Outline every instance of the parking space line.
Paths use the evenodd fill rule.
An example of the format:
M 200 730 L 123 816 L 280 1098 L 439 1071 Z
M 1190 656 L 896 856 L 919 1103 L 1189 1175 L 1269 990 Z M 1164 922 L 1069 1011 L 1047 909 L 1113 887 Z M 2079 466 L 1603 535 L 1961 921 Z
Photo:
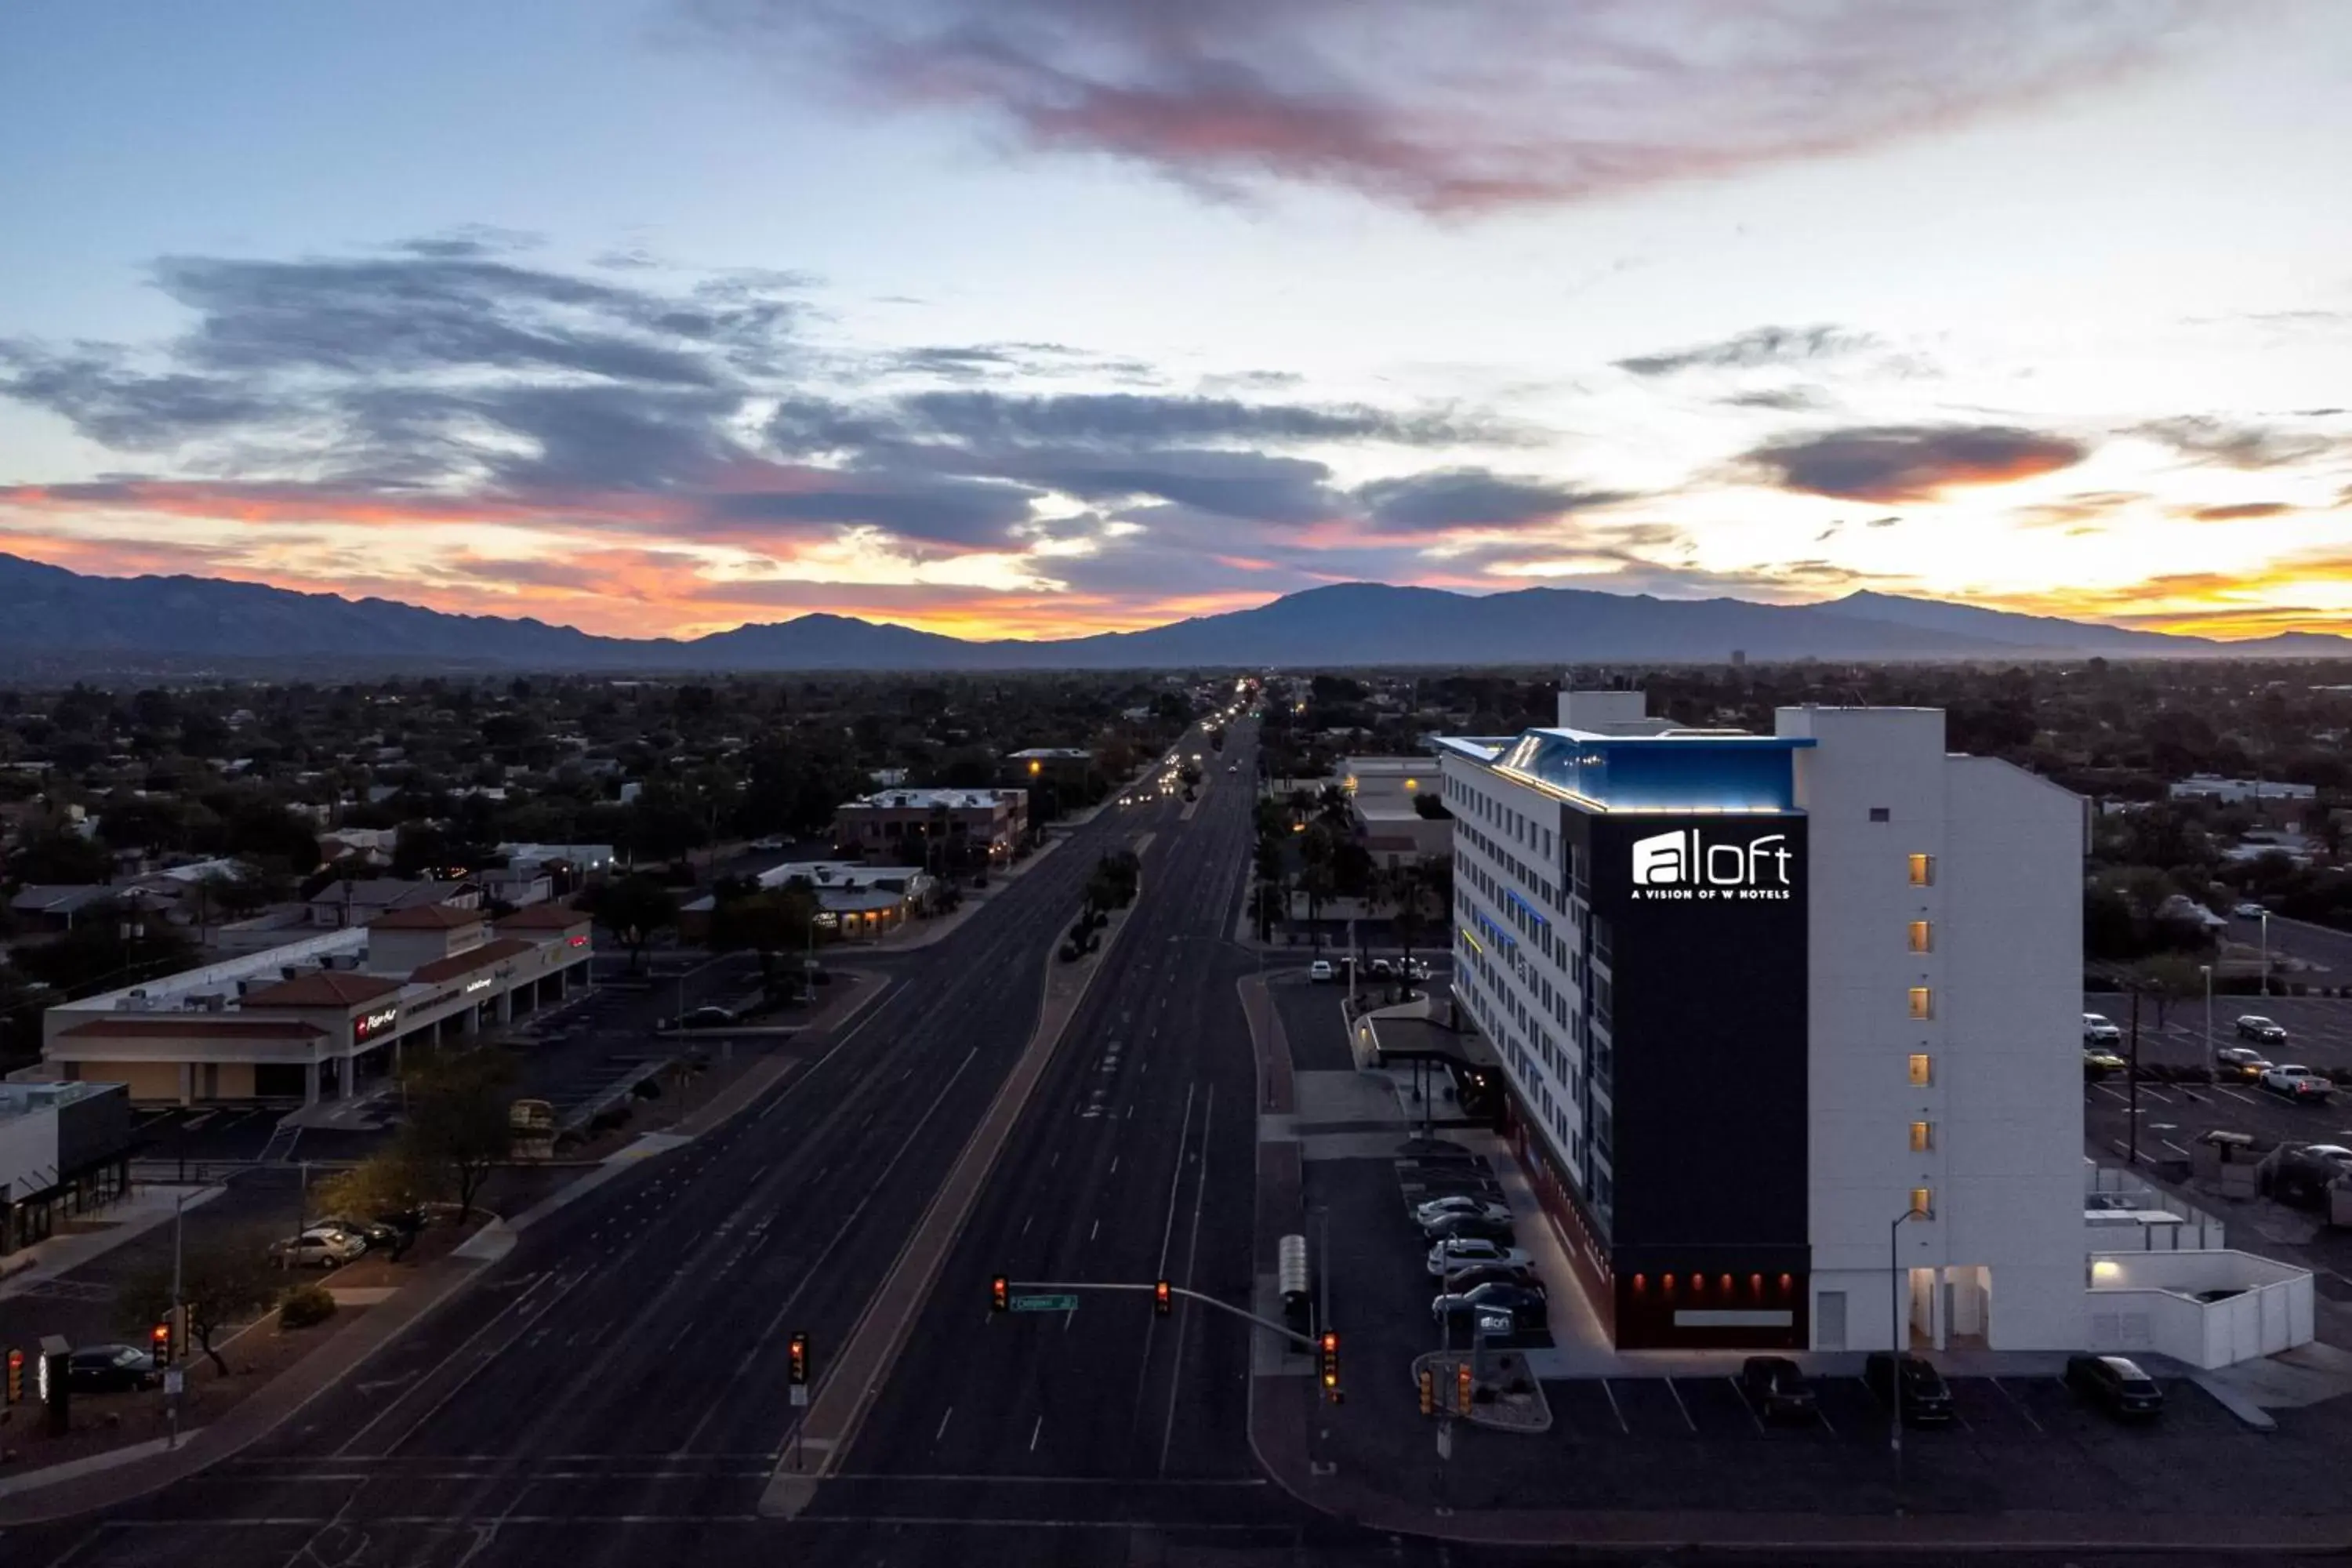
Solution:
M 1685 1421 L 1687 1428 L 1695 1435 L 1697 1430 L 1696 1426 L 1672 1377 L 1664 1380 L 1667 1388 Z
M 1602 1378 L 1601 1385 L 1622 1434 L 1630 1436 L 1630 1426 L 1626 1422 L 1608 1379 Z
M 2097 1091 L 2107 1094 L 2120 1103 L 2129 1104 L 2128 1097 L 2103 1082 L 2093 1086 Z
M 1987 1380 L 2014 1405 L 2018 1412 L 2038 1434 L 2046 1431 L 2026 1407 L 2022 1402 L 2002 1384 L 1998 1377 L 1990 1377 Z
M 1731 1386 L 1737 1398 L 1748 1415 L 1759 1436 L 1764 1435 L 1764 1427 L 1759 1416 L 1748 1398 L 1738 1377 L 1727 1374 L 1725 1379 Z

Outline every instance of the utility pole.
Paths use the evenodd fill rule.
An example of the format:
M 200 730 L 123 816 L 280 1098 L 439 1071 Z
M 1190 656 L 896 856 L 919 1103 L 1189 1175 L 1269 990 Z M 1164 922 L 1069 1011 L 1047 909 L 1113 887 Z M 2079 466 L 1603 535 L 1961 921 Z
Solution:
M 2261 993 L 2266 1000 L 2269 995 L 2269 983 L 2270 964 L 2268 946 L 2268 928 L 2270 918 L 2269 910 L 2265 910 L 2260 921 L 2261 941 Z
M 2204 984 L 2204 1058 L 2210 1080 L 2218 1081 L 2218 1072 L 2214 1051 L 2212 1026 L 2212 992 L 2213 964 L 2200 965 Z
M 2130 1055 L 2127 1116 L 2128 1120 L 2127 1163 L 2137 1166 L 2137 1157 L 2140 1029 L 2139 1026 L 2140 993 L 2135 982 L 2130 992 L 2131 1005 L 2130 1023 Z

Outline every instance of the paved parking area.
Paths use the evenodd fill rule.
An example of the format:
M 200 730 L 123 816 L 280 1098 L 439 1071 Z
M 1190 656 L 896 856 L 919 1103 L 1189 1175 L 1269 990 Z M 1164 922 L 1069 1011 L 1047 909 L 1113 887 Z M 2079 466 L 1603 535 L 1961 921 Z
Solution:
M 2352 998 L 2216 995 L 2212 1014 L 2213 1047 L 2252 1046 L 2274 1061 L 2298 1061 L 2318 1068 L 2352 1068 Z M 2194 1066 L 2207 1061 L 2205 1010 L 2201 997 L 2170 1005 L 2159 1028 L 2152 1003 L 2142 1002 L 2140 1054 L 2143 1064 Z M 2266 1047 L 2237 1037 L 2233 1021 L 2246 1013 L 2268 1016 L 2288 1029 L 2289 1044 Z M 2128 1055 L 2129 998 L 2122 994 L 2093 992 L 2084 994 L 2084 1012 L 2105 1015 L 2126 1032 L 2126 1042 L 2117 1054 Z

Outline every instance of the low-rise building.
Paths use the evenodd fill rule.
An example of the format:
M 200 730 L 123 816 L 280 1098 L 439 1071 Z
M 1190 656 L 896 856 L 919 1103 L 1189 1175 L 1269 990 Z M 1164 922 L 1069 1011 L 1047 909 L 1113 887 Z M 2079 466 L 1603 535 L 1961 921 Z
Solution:
M 918 868 L 870 866 L 858 861 L 787 861 L 757 873 L 753 879 L 762 890 L 797 889 L 809 894 L 816 906 L 818 928 L 845 940 L 868 939 L 888 933 L 919 912 L 938 888 L 938 879 Z M 701 941 L 707 936 L 716 897 L 707 894 L 680 907 L 679 932 L 686 941 Z
M 2195 774 L 2168 785 L 2169 797 L 2176 800 L 2200 799 L 2226 805 L 2262 803 L 2309 803 L 2316 800 L 2315 785 L 2262 780 L 2230 778 L 2209 774 Z
M 51 1081 L 121 1081 L 134 1101 L 182 1103 L 349 1097 L 369 1079 L 397 1069 L 404 1045 L 475 1033 L 550 1003 L 587 980 L 593 948 L 588 913 L 542 903 L 494 921 L 481 910 L 426 902 L 383 912 L 367 925 L 332 931 L 52 1007 L 44 1016 L 43 1062 L 32 1071 Z
M 582 876 L 605 873 L 614 868 L 616 858 L 614 847 L 609 844 L 502 843 L 497 847 L 498 853 L 506 858 L 511 869 L 546 869 L 561 865 L 569 867 Z
M 1342 759 L 1339 770 L 1356 837 L 1378 867 L 1392 869 L 1445 857 L 1452 852 L 1453 825 L 1450 816 L 1425 816 L 1419 803 L 1424 797 L 1443 805 L 1442 768 L 1434 755 L 1414 756 L 1363 756 Z
M 926 846 L 958 842 L 994 861 L 1007 860 L 1028 830 L 1027 790 L 1019 788 L 925 788 L 885 790 L 844 804 L 835 809 L 835 846 L 870 855 L 915 848 L 917 859 Z
M 75 1218 L 110 1204 L 128 1192 L 127 1165 L 132 1137 L 127 1091 L 122 1084 L 91 1083 L 0 1083 L 0 1258 L 48 1237 L 58 1221 Z
M 481 888 L 471 882 L 381 878 L 331 882 L 306 901 L 311 926 L 335 930 L 362 927 L 389 911 L 420 906 L 446 903 L 459 908 L 477 909 L 481 901 Z

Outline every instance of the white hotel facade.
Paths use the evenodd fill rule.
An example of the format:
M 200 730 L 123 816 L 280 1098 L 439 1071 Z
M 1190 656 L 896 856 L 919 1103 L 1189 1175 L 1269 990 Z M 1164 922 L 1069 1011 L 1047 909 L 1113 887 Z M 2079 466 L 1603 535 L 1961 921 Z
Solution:
M 1684 729 L 1647 717 L 1640 692 L 1563 692 L 1558 728 L 1440 742 L 1444 799 L 1455 816 L 1455 1000 L 1494 1047 L 1510 1088 L 1509 1134 L 1564 1235 L 1581 1283 L 1622 1347 L 1886 1348 L 1901 1309 L 1914 1345 L 2076 1349 L 2084 1337 L 2079 895 L 2086 820 L 2080 798 L 2005 762 L 1947 753 L 1940 710 L 1783 708 L 1771 735 Z

